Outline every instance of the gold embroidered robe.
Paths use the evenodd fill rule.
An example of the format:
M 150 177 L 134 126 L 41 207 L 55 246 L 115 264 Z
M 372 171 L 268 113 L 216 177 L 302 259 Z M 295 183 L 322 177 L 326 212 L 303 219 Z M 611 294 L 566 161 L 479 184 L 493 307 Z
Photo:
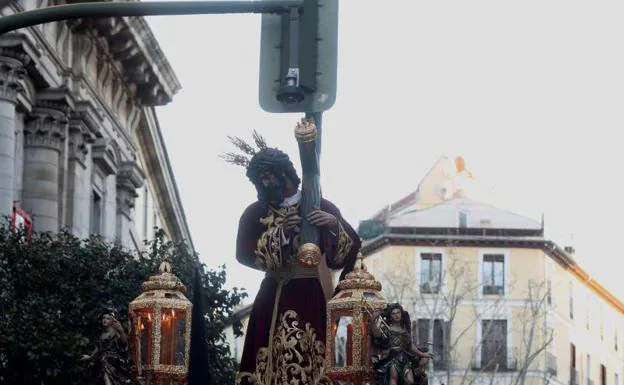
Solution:
M 285 207 L 269 207 L 268 211 L 257 201 L 247 208 L 240 218 L 237 241 L 237 260 L 244 265 L 267 272 L 253 305 L 246 332 L 246 337 L 239 371 L 236 384 L 273 385 L 292 385 L 332 384 L 325 374 L 325 348 L 326 300 L 316 271 L 301 267 L 293 260 L 299 245 L 298 235 L 287 240 L 282 230 L 282 222 L 287 213 L 299 210 L 298 204 Z M 355 231 L 342 217 L 337 207 L 323 198 L 320 209 L 334 215 L 340 224 L 334 229 L 321 228 L 321 250 L 330 269 L 343 269 L 341 278 L 353 268 L 361 243 Z

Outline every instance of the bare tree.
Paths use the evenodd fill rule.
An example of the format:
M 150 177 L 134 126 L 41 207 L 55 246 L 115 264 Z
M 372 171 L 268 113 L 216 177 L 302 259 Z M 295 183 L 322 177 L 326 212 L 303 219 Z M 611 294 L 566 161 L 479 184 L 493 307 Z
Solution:
M 382 283 L 382 291 L 387 300 L 391 303 L 399 303 L 404 307 L 406 306 L 406 302 L 413 297 L 415 279 L 412 268 L 409 264 L 410 260 L 407 256 L 400 255 L 394 263 L 390 263 L 382 267 L 380 276 Z
M 465 298 L 455 295 L 449 295 L 449 302 L 452 306 L 449 310 L 449 315 L 453 317 L 453 322 L 448 324 L 446 343 L 448 347 L 448 363 L 445 370 L 446 382 L 450 383 L 455 370 L 460 369 L 460 385 L 472 385 L 479 377 L 484 377 L 489 370 L 494 367 L 492 377 L 498 370 L 497 362 L 493 360 L 485 360 L 482 351 L 485 337 L 493 332 L 494 322 L 482 322 L 486 320 L 500 319 L 504 314 L 506 300 L 502 295 L 483 301 L 477 301 L 474 295 L 470 304 L 466 304 Z M 454 321 L 460 307 L 464 309 L 470 309 L 471 313 L 470 321 L 462 325 Z M 473 345 L 465 339 L 467 333 L 477 328 L 481 328 L 481 338 Z M 475 291 L 482 290 L 482 284 L 476 284 L 471 294 Z M 455 366 L 463 359 L 465 364 L 463 368 Z M 466 349 L 467 344 L 470 348 Z M 476 365 L 477 361 L 481 364 Z
M 489 371 L 490 384 L 494 383 L 499 374 L 505 377 L 505 384 L 524 385 L 529 371 L 552 343 L 554 336 L 554 330 L 548 327 L 546 320 L 550 293 L 546 282 L 536 282 L 528 280 L 526 292 L 521 294 L 522 298 L 522 305 L 519 312 L 515 312 L 513 329 L 507 330 L 507 334 L 516 331 L 520 338 L 520 342 L 517 348 L 518 354 L 512 353 L 511 357 L 507 355 L 507 343 L 497 346 L 486 355 L 481 355 L 481 363 L 477 371 L 466 368 L 459 384 L 473 384 L 478 377 L 484 377 Z M 472 353 L 471 362 L 483 346 L 490 333 L 496 333 L 492 322 L 485 322 L 482 331 L 482 336 Z M 509 300 L 502 298 L 494 307 L 497 311 L 502 309 L 501 305 L 507 307 Z M 550 382 L 552 375 L 547 374 L 545 378 L 546 383 Z M 504 362 L 500 362 L 500 354 L 505 357 Z M 490 313 L 489 317 L 497 318 L 497 316 Z
M 551 293 L 546 281 L 536 282 L 529 280 L 528 283 L 526 299 L 524 301 L 523 310 L 516 324 L 520 325 L 522 339 L 521 340 L 521 346 L 522 352 L 518 370 L 514 384 L 521 385 L 525 383 L 527 373 L 531 366 L 542 353 L 551 345 L 554 338 L 554 330 L 547 325 L 547 314 L 549 303 L 548 304 Z

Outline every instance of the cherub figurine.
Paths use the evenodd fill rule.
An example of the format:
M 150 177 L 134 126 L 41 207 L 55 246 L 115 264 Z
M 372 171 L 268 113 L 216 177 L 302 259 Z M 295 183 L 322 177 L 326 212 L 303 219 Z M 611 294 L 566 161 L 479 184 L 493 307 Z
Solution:
M 371 324 L 371 335 L 373 339 L 373 345 L 381 350 L 371 358 L 373 368 L 376 373 L 376 385 L 419 385 L 423 378 L 422 369 L 425 361 L 432 357 L 431 353 L 424 352 L 412 345 L 410 315 L 397 303 L 387 305 L 383 313 L 377 316 Z M 416 382 L 415 372 L 418 372 L 418 382 Z M 424 378 L 426 385 L 426 374 Z
M 90 355 L 83 355 L 80 360 L 83 361 L 93 361 L 98 367 L 97 378 L 93 383 L 97 385 L 139 385 L 138 381 L 132 376 L 128 350 L 128 340 L 123 328 L 117 318 L 113 309 L 107 309 L 101 313 L 101 322 L 103 330 L 97 342 L 96 347 Z

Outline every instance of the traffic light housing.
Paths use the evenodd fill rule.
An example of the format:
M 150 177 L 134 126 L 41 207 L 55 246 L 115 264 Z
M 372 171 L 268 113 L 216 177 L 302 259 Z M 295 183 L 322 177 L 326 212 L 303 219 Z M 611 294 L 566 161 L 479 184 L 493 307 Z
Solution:
M 337 64 L 338 0 L 303 0 L 303 6 L 290 8 L 289 12 L 282 14 L 263 14 L 261 28 L 259 103 L 262 109 L 271 113 L 320 112 L 330 109 L 336 101 Z

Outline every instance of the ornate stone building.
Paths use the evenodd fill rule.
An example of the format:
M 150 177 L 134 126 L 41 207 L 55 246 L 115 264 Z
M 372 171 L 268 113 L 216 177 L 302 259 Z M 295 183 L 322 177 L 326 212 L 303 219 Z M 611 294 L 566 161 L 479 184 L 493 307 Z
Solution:
M 67 228 L 80 237 L 97 234 L 128 247 L 138 248 L 153 235 L 153 226 L 163 227 L 171 239 L 192 242 L 154 108 L 169 103 L 180 88 L 178 81 L 146 22 L 143 18 L 108 18 L 92 20 L 82 19 L 39 25 L 0 36 L 0 215 L 10 215 L 14 204 L 32 216 L 34 231 L 57 231 L 61 228 Z M 49 5 L 46 0 L 22 0 L 10 2 L 1 9 L 1 14 L 6 15 Z

